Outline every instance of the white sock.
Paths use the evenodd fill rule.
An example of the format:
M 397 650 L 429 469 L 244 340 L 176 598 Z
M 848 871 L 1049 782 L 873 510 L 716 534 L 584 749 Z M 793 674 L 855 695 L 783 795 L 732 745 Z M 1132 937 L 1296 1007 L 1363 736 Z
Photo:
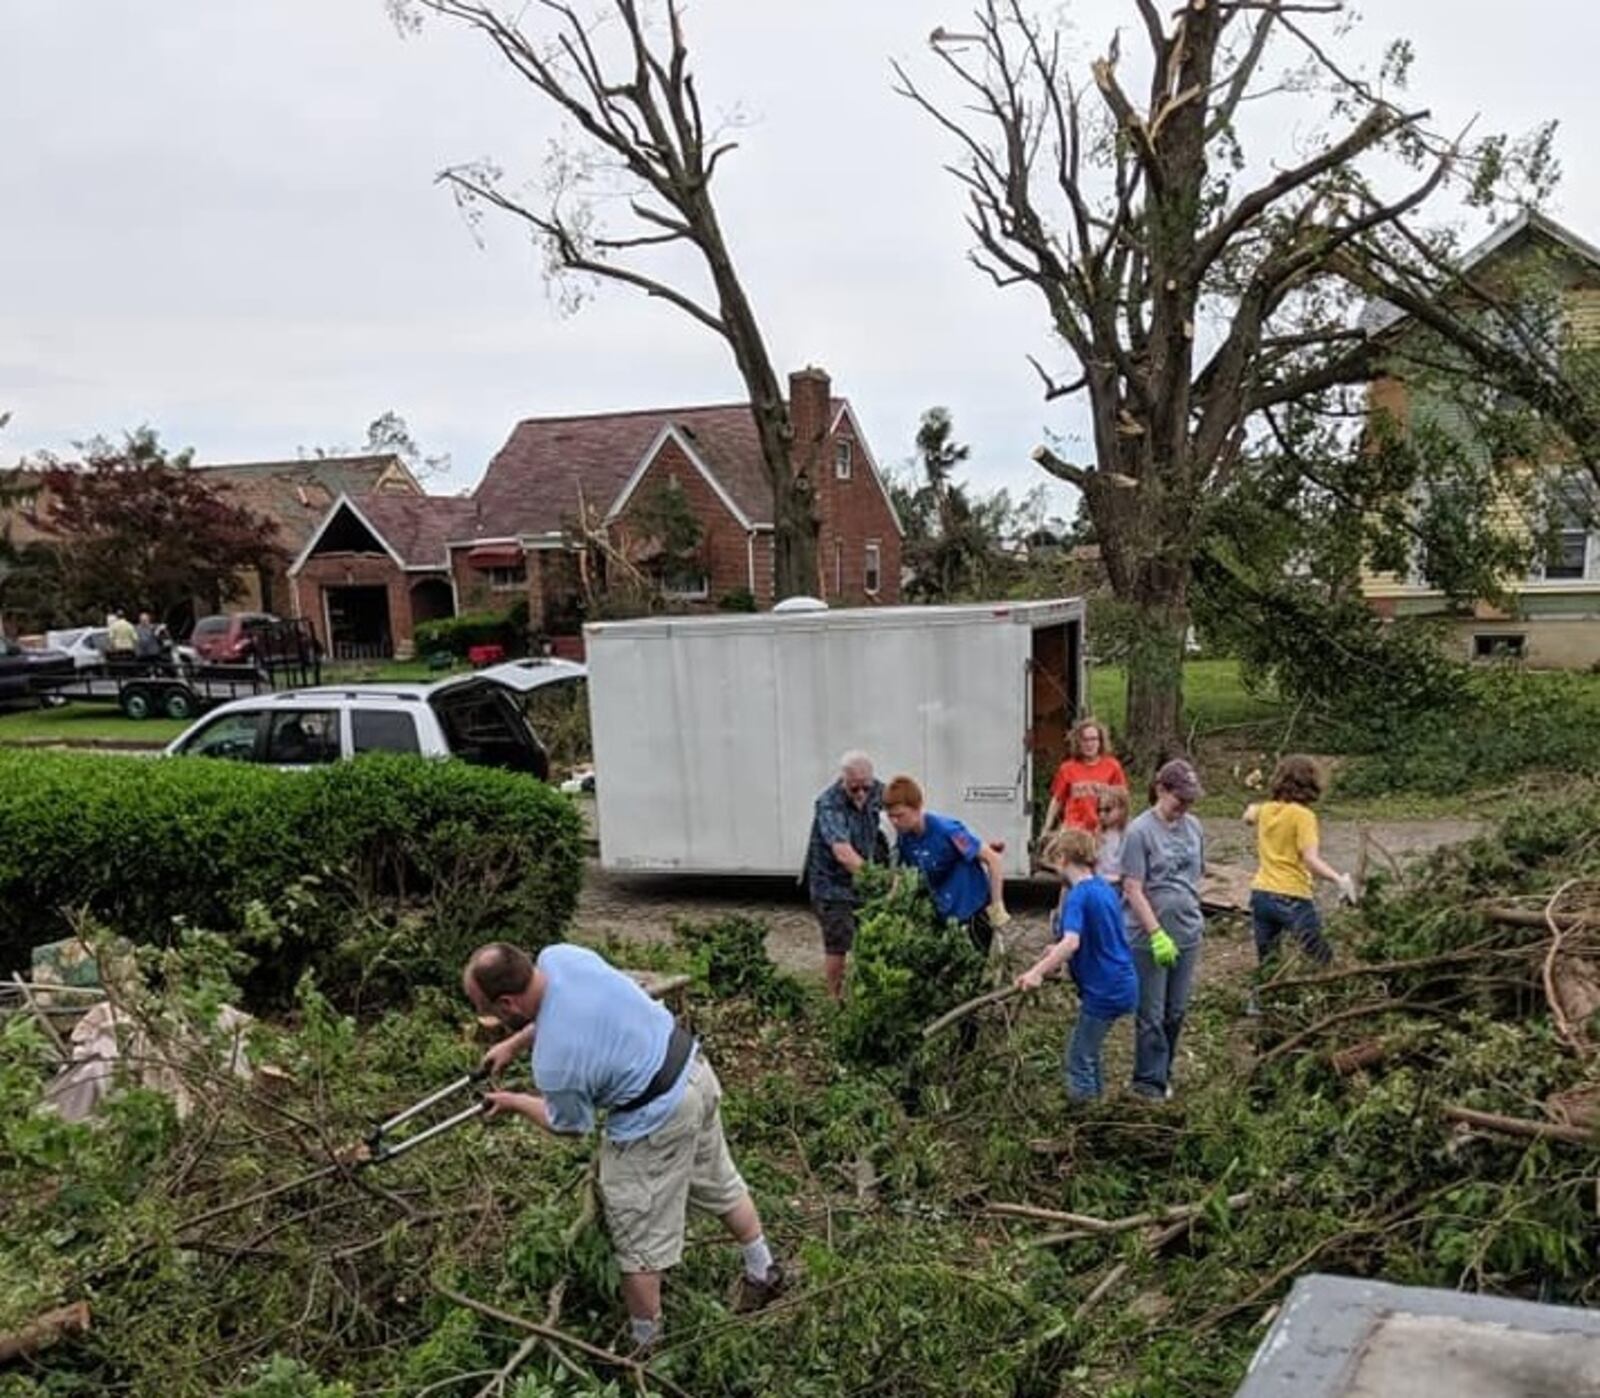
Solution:
M 637 1345 L 646 1345 L 655 1339 L 659 1330 L 659 1317 L 645 1317 L 631 1316 L 630 1321 L 630 1328 L 633 1341 Z
M 758 1235 L 756 1239 L 742 1246 L 746 1275 L 753 1281 L 762 1282 L 766 1281 L 773 1265 L 773 1256 L 763 1235 Z

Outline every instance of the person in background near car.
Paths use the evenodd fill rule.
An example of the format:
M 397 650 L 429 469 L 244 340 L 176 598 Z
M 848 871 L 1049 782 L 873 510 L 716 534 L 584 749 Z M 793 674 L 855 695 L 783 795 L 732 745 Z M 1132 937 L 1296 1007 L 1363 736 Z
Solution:
M 1140 999 L 1136 1022 L 1133 1090 L 1142 1097 L 1170 1098 L 1175 1053 L 1199 960 L 1204 927 L 1200 895 L 1204 866 L 1203 827 L 1189 809 L 1204 793 L 1194 767 L 1179 758 L 1165 763 L 1155 775 L 1155 803 L 1129 825 L 1122 849 L 1122 884 L 1126 913 L 1126 929 L 1139 975 Z
M 1098 805 L 1099 827 L 1097 855 L 1095 869 L 1097 875 L 1115 888 L 1121 888 L 1121 855 L 1130 814 L 1127 787 L 1112 786 L 1102 793 Z
M 1304 755 L 1287 755 L 1278 762 L 1269 785 L 1270 801 L 1248 805 L 1243 818 L 1257 829 L 1258 869 L 1253 881 L 1250 902 L 1252 929 L 1258 955 L 1258 981 L 1276 952 L 1284 931 L 1292 933 L 1309 958 L 1325 966 L 1334 955 L 1321 932 L 1321 920 L 1314 898 L 1313 874 L 1336 884 L 1343 900 L 1354 905 L 1358 896 L 1352 876 L 1337 871 L 1320 856 L 1319 825 L 1312 807 L 1322 794 L 1322 782 L 1313 759 Z M 1246 1012 L 1257 1013 L 1256 995 L 1253 989 Z
M 909 776 L 896 776 L 885 788 L 883 799 L 886 813 L 896 832 L 899 863 L 919 869 L 926 880 L 938 914 L 961 923 L 977 949 L 987 957 L 996 931 L 1010 921 L 1004 905 L 1004 866 L 1001 850 L 982 841 L 958 820 L 926 811 L 921 787 Z
M 108 619 L 107 628 L 107 651 L 110 658 L 123 660 L 136 658 L 138 639 L 136 629 L 120 610 L 112 613 Z
M 474 951 L 463 972 L 463 989 L 477 1012 L 496 1017 L 511 1034 L 487 1052 L 482 1063 L 496 1075 L 529 1050 L 537 1095 L 497 1090 L 484 1093 L 490 1116 L 512 1112 L 555 1134 L 584 1134 L 593 1128 L 597 1111 L 607 1112 L 599 1159 L 598 1188 L 621 1275 L 634 1345 L 646 1352 L 660 1340 L 662 1274 L 682 1260 L 688 1205 L 717 1216 L 742 1249 L 744 1269 L 733 1300 L 736 1311 L 758 1310 L 782 1292 L 786 1279 L 765 1241 L 761 1221 L 727 1146 L 720 1116 L 721 1085 L 695 1040 L 661 1004 L 591 950 L 566 943 L 549 946 L 534 960 L 516 946 L 493 942 Z
M 1084 830 L 1064 830 L 1052 837 L 1043 851 L 1044 861 L 1058 872 L 1064 886 L 1052 926 L 1058 942 L 1014 982 L 1021 991 L 1035 990 L 1065 961 L 1080 994 L 1080 1012 L 1065 1054 L 1064 1069 L 1069 1099 L 1080 1102 L 1098 1099 L 1104 1090 L 1101 1060 L 1103 1041 L 1117 1019 L 1135 1010 L 1139 996 L 1139 981 L 1125 935 L 1121 904 L 1113 888 L 1096 874 L 1096 839 Z
M 827 992 L 834 1001 L 842 999 L 847 959 L 854 943 L 859 895 L 854 886 L 855 875 L 868 863 L 886 862 L 886 845 L 880 832 L 884 787 L 875 777 L 871 761 L 864 753 L 851 751 L 840 759 L 838 779 L 816 798 L 804 873 L 808 893 L 822 932 Z
M 1098 801 L 1103 793 L 1116 787 L 1126 791 L 1128 784 L 1124 770 L 1110 749 L 1109 735 L 1104 725 L 1096 719 L 1087 718 L 1075 724 L 1069 736 L 1069 757 L 1058 767 L 1051 784 L 1051 794 L 1040 838 L 1041 844 L 1053 834 L 1058 825 L 1095 833 L 1098 828 Z
M 160 633 L 148 612 L 140 612 L 135 631 L 135 656 L 142 661 L 151 661 L 159 659 L 164 651 Z

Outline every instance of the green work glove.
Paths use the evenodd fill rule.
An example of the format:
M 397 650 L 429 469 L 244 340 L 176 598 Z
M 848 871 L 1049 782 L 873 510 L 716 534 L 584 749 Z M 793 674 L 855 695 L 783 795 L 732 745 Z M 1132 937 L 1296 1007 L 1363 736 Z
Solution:
M 1158 966 L 1166 968 L 1175 964 L 1179 957 L 1179 948 L 1169 934 L 1162 928 L 1158 927 L 1150 934 L 1149 942 L 1152 958 Z

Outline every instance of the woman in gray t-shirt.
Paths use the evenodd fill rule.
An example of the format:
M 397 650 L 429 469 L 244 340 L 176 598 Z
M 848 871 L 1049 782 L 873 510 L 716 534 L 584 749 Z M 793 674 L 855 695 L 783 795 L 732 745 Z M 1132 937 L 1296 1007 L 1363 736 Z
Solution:
M 1156 776 L 1154 805 L 1130 823 L 1121 853 L 1122 881 L 1128 937 L 1140 978 L 1140 1002 L 1136 1019 L 1133 1091 L 1151 1099 L 1171 1096 L 1170 1079 L 1175 1052 L 1198 965 L 1204 925 L 1199 894 L 1204 867 L 1204 830 L 1189 808 L 1204 794 L 1196 772 L 1188 762 L 1176 760 L 1164 764 Z M 1162 965 L 1152 948 L 1152 935 L 1163 931 L 1177 948 L 1177 957 Z

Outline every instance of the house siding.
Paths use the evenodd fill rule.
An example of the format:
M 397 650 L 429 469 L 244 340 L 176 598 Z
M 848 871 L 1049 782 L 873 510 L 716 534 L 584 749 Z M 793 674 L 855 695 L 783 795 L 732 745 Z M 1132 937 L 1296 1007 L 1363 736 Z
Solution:
M 708 579 L 707 605 L 713 606 L 728 594 L 749 588 L 750 556 L 749 531 L 728 507 L 704 475 L 673 438 L 666 439 L 637 483 L 620 516 L 613 522 L 613 531 L 623 542 L 641 540 L 643 532 L 637 523 L 637 511 L 655 490 L 677 483 L 701 527 L 700 558 Z
M 871 466 L 867 450 L 849 414 L 843 414 L 836 429 L 825 436 L 817 487 L 819 596 L 833 605 L 850 606 L 894 605 L 900 601 L 901 538 L 896 519 Z M 867 545 L 876 544 L 879 550 L 879 587 L 873 594 L 866 591 Z M 850 442 L 852 455 L 850 479 L 838 480 L 834 456 L 839 442 Z
M 1479 636 L 1521 636 L 1523 661 L 1536 668 L 1588 669 L 1600 663 L 1600 541 L 1591 535 L 1587 577 L 1557 582 L 1526 578 L 1507 578 L 1504 606 L 1479 600 L 1463 613 L 1449 607 L 1439 592 L 1399 574 L 1362 567 L 1361 586 L 1370 606 L 1385 618 L 1441 618 L 1463 657 L 1472 658 Z M 1368 395 L 1370 409 L 1387 411 L 1403 426 L 1425 417 L 1470 440 L 1464 417 L 1452 405 L 1414 396 L 1402 380 L 1389 376 L 1373 383 Z M 1600 346 L 1600 289 L 1591 270 L 1574 274 L 1562 293 L 1566 341 L 1576 349 Z M 1533 527 L 1514 491 L 1507 489 L 1491 507 L 1490 521 L 1509 535 L 1527 535 Z M 1567 464 L 1558 452 L 1545 461 L 1523 463 L 1524 472 L 1555 470 Z
M 355 586 L 383 587 L 386 592 L 390 636 L 395 656 L 404 660 L 415 654 L 409 588 L 413 577 L 401 571 L 387 556 L 367 554 L 327 554 L 313 556 L 303 566 L 293 581 L 297 614 L 309 620 L 319 640 L 331 655 L 331 638 L 328 633 L 325 594 L 328 589 Z

